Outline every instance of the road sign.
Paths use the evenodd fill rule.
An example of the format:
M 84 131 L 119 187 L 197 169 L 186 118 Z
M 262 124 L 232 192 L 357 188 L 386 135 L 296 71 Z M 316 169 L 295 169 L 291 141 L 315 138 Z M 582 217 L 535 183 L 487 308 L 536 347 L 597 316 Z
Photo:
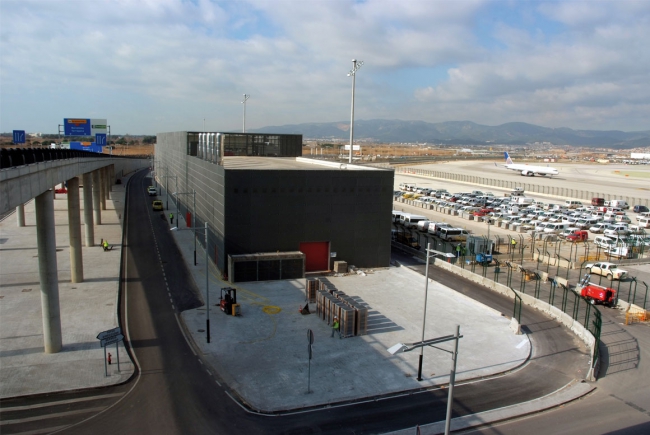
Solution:
M 111 336 L 115 336 L 121 334 L 121 327 L 117 327 L 110 330 L 100 332 L 96 338 L 100 340 L 106 339 L 107 338 Z
M 104 146 L 106 145 L 107 135 L 105 134 L 96 134 L 95 137 L 96 138 L 95 141 L 96 145 L 100 146 Z
M 64 125 L 64 134 L 67 136 L 92 136 L 98 134 L 107 134 L 107 120 L 105 119 L 72 118 L 65 118 L 63 123 Z
M 13 130 L 13 142 L 14 144 L 25 143 L 25 131 L 23 130 Z
M 100 342 L 101 347 L 106 347 L 106 346 L 123 340 L 124 338 L 123 334 L 119 334 L 114 336 L 110 336 L 109 338 L 103 339 Z

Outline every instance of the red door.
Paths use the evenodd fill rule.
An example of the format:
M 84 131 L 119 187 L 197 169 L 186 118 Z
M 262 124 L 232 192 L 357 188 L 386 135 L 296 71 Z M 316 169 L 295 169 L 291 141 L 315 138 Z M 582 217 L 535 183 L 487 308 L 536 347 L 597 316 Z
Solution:
M 305 271 L 308 272 L 329 270 L 329 242 L 300 242 L 299 250 L 306 255 L 305 266 Z

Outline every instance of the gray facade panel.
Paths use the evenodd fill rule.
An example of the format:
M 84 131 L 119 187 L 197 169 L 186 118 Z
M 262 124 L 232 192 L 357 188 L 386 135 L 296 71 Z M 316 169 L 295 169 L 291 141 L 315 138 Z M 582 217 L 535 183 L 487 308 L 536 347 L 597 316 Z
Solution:
M 282 170 L 229 169 L 187 154 L 188 146 L 188 132 L 158 133 L 155 158 L 156 175 L 162 187 L 170 192 L 196 192 L 196 209 L 193 226 L 203 226 L 206 219 L 209 225 L 209 255 L 221 270 L 225 270 L 228 254 L 245 254 L 258 252 L 297 251 L 301 242 L 329 241 L 331 250 L 337 253 L 337 258 L 360 267 L 384 267 L 389 265 L 392 198 L 394 174 L 392 170 L 356 170 L 352 169 Z M 179 195 L 181 214 L 192 209 L 192 195 Z M 176 212 L 174 197 L 170 196 L 170 211 Z M 203 235 L 198 233 L 199 242 L 203 245 Z

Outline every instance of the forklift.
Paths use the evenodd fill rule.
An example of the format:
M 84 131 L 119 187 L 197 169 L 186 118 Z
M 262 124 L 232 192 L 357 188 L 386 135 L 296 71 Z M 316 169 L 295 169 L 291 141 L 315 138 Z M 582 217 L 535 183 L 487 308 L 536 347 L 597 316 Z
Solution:
M 237 302 L 236 295 L 236 288 L 226 287 L 228 288 L 221 288 L 220 304 L 220 309 L 226 314 L 234 316 L 241 315 L 240 310 L 240 306 Z

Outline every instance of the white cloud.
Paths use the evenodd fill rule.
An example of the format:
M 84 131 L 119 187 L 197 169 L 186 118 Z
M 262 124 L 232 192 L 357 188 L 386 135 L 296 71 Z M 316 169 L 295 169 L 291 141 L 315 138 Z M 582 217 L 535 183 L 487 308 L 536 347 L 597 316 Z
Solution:
M 241 124 L 241 94 L 252 94 L 247 107 L 247 124 L 250 128 L 291 123 L 341 121 L 349 118 L 351 58 L 365 61 L 357 80 L 357 119 L 387 118 L 420 119 L 427 121 L 464 120 L 494 124 L 513 121 L 528 121 L 550 126 L 597 128 L 647 129 L 650 61 L 646 50 L 650 37 L 650 2 L 544 2 L 520 12 L 525 24 L 499 14 L 502 7 L 517 12 L 520 2 L 460 1 L 280 1 L 257 0 L 237 2 L 162 0 L 3 0 L 0 4 L 0 45 L 1 65 L 0 132 L 18 128 L 37 131 L 54 131 L 64 116 L 106 116 L 116 132 L 146 133 L 201 128 L 204 116 L 209 129 L 238 129 Z M 559 23 L 553 32 L 534 23 L 541 18 Z M 486 33 L 500 44 L 496 49 L 482 43 Z M 478 25 L 486 15 L 491 18 L 489 30 Z M 437 72 L 442 65 L 448 70 L 447 78 L 440 78 Z

